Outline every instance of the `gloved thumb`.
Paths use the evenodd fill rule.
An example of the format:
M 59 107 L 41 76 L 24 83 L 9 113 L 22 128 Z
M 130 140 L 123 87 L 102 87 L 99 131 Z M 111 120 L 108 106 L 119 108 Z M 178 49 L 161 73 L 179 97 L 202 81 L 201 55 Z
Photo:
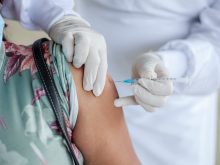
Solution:
M 72 62 L 73 60 L 74 48 L 75 50 L 74 45 L 74 36 L 71 34 L 66 34 L 63 39 L 61 45 L 62 43 L 62 49 L 65 56 L 68 62 Z
M 153 67 L 144 67 L 143 69 L 139 71 L 139 77 L 149 79 L 153 79 L 157 78 L 157 73 L 155 72 Z
M 138 105 L 138 103 L 136 101 L 134 96 L 126 96 L 128 97 L 123 97 L 116 99 L 115 98 L 114 105 L 117 107 L 121 107 L 131 105 Z
M 160 63 L 160 59 L 153 53 L 149 52 L 141 55 L 135 60 L 132 71 L 133 71 L 133 76 L 135 76 L 135 78 L 139 77 L 148 79 L 152 79 L 157 78 L 157 73 L 155 72 L 155 68 L 158 63 Z

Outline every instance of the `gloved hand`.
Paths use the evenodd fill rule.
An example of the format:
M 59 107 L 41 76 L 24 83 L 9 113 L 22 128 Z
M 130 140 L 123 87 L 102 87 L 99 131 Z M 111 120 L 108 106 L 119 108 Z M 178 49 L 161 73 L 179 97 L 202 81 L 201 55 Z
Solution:
M 163 66 L 163 62 L 162 61 L 155 53 L 151 52 L 150 53 L 146 53 L 138 57 L 135 61 L 133 67 L 133 78 L 138 78 L 138 83 L 133 85 L 132 85 L 134 96 L 129 96 L 116 99 L 114 103 L 116 107 L 119 107 L 129 105 L 134 105 L 138 104 L 142 106 L 146 111 L 154 111 L 156 107 L 161 107 L 166 101 L 168 96 L 172 94 L 173 86 L 173 82 L 168 79 L 169 75 L 167 69 Z M 152 79 L 156 79 L 157 80 L 152 80 Z
M 80 68 L 85 63 L 83 83 L 83 88 L 87 91 L 93 90 L 94 95 L 98 96 L 102 93 L 105 83 L 106 76 L 107 72 L 107 58 L 106 43 L 104 37 L 90 28 L 88 24 L 80 18 L 76 16 L 66 16 L 61 19 L 51 26 L 49 32 L 49 36 L 56 42 L 62 45 L 63 51 L 68 61 L 73 63 L 76 68 Z

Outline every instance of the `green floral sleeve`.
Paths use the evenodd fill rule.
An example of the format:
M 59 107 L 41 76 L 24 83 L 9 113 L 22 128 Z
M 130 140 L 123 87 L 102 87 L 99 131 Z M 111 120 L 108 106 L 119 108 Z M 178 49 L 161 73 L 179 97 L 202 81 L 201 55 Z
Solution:
M 46 96 L 37 71 L 34 61 L 31 47 L 27 47 L 13 44 L 5 41 L 0 54 L 0 165 L 72 165 L 73 163 L 66 147 L 53 112 Z M 48 66 L 53 74 L 56 86 L 58 90 L 62 106 L 65 116 L 66 125 L 68 129 L 69 136 L 71 139 L 73 127 L 75 126 L 78 112 L 78 104 L 74 81 L 68 65 L 59 45 L 47 42 L 43 45 L 45 58 Z M 79 162 L 83 165 L 83 159 L 82 155 L 73 142 L 73 147 Z

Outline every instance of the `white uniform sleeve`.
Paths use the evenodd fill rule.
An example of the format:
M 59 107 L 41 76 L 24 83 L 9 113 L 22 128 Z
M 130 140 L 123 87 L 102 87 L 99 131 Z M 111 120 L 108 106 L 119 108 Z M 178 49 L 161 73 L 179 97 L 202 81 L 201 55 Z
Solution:
M 38 30 L 41 29 L 47 32 L 52 24 L 61 18 L 65 15 L 79 15 L 73 11 L 74 4 L 73 0 L 5 0 L 3 4 L 3 6 L 1 10 L 2 15 L 6 18 L 17 20 L 26 28 L 34 30 Z
M 186 39 L 170 41 L 159 49 L 158 52 L 159 56 L 164 60 L 165 65 L 169 70 L 172 76 L 181 77 L 185 77 L 190 80 L 183 83 L 174 82 L 174 91 L 177 93 L 196 95 L 212 93 L 218 89 L 220 85 L 220 0 L 218 0 L 211 6 L 206 8 L 200 13 L 199 18 L 192 26 L 189 36 Z

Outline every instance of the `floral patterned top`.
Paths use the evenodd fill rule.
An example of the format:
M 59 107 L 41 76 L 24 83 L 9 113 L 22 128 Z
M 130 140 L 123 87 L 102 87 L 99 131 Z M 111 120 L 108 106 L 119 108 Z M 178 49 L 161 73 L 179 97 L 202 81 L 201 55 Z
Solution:
M 0 52 L 0 165 L 70 165 L 74 164 L 70 156 L 56 121 L 53 111 L 47 98 L 38 74 L 34 61 L 31 47 L 19 46 L 8 42 L 4 42 Z M 45 52 L 44 56 L 50 69 L 53 74 L 54 81 L 58 90 L 62 106 L 64 110 L 66 125 L 68 129 L 69 137 L 71 138 L 73 129 L 75 125 L 78 112 L 78 104 L 74 81 L 67 62 L 61 50 L 61 46 L 54 43 L 46 42 L 43 46 Z M 77 158 L 81 165 L 83 161 L 82 155 L 73 142 L 73 147 Z

